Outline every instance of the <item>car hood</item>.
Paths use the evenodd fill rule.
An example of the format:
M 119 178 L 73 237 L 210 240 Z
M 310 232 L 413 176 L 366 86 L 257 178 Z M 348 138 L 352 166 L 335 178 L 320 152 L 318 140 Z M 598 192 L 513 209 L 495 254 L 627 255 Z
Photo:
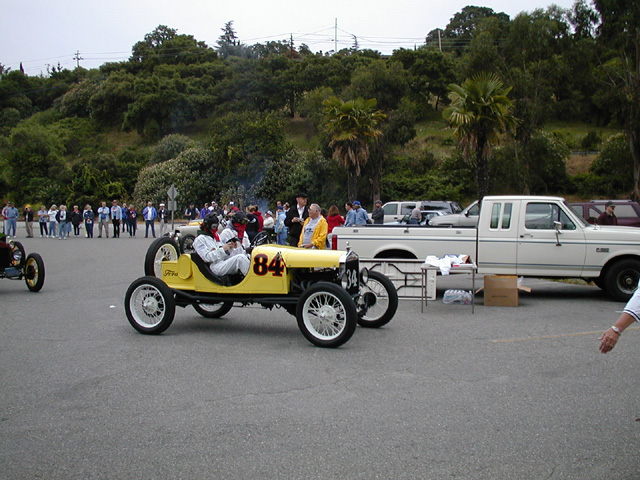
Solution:
M 266 254 L 268 258 L 272 258 L 279 253 L 286 266 L 290 268 L 324 268 L 339 267 L 342 261 L 346 261 L 347 255 L 357 257 L 356 253 L 339 250 L 328 250 L 306 249 L 288 246 L 274 245 L 265 245 L 254 248 L 252 255 L 253 258 L 260 254 Z
M 610 226 L 590 225 L 585 228 L 585 233 L 589 239 L 601 241 L 609 241 L 613 243 L 623 243 L 634 242 L 640 246 L 640 228 L 629 226 Z

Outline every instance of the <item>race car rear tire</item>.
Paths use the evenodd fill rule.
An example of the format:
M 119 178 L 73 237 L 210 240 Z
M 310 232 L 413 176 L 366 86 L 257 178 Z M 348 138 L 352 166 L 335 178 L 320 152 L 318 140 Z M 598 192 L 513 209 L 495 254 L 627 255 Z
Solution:
M 366 297 L 366 301 L 369 302 L 373 299 L 373 303 L 364 311 L 359 312 L 358 324 L 363 327 L 376 328 L 380 327 L 388 323 L 396 313 L 398 305 L 398 296 L 396 288 L 390 280 L 382 273 L 373 271 L 369 271 L 369 276 L 368 281 L 361 289 L 361 294 Z
M 38 253 L 32 253 L 27 256 L 26 261 L 24 266 L 25 282 L 28 289 L 33 292 L 37 292 L 40 291 L 44 284 L 45 276 L 45 268 L 43 259 Z
M 180 248 L 173 239 L 163 236 L 153 241 L 149 247 L 145 256 L 144 269 L 145 275 L 150 276 L 161 277 L 161 262 L 167 260 L 177 260 L 180 254 Z
M 125 295 L 124 305 L 127 318 L 134 329 L 143 334 L 159 334 L 165 331 L 172 323 L 175 315 L 175 301 L 172 290 L 159 279 L 152 276 L 147 276 L 135 280 L 129 287 Z
M 233 306 L 233 302 L 219 302 L 221 303 L 201 304 L 193 304 L 194 309 L 202 316 L 208 318 L 220 318 L 230 311 Z
M 181 254 L 188 253 L 195 253 L 195 250 L 193 246 L 194 240 L 195 240 L 195 236 L 191 234 L 186 234 L 185 236 L 180 239 L 180 250 Z
M 297 305 L 296 315 L 298 326 L 305 338 L 313 344 L 320 347 L 334 348 L 343 344 L 349 340 L 355 331 L 358 317 L 355 304 L 347 292 L 340 286 L 326 282 L 318 282 L 307 289 L 301 296 Z

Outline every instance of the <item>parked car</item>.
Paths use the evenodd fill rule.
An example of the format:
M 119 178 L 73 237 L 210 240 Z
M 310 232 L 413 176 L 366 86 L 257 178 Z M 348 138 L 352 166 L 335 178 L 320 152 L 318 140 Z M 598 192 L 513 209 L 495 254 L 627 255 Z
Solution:
M 383 205 L 384 217 L 384 223 L 400 222 L 406 215 L 410 215 L 412 210 L 419 204 L 421 211 L 429 211 L 436 210 L 441 211 L 446 214 L 451 213 L 459 213 L 462 209 L 457 202 L 449 201 L 395 201 L 393 202 L 388 202 Z
M 640 227 L 640 205 L 636 202 L 629 200 L 592 200 L 589 202 L 578 202 L 570 204 L 571 208 L 585 219 L 589 224 L 595 224 L 599 215 L 605 211 L 606 204 L 611 201 L 615 204 L 615 214 L 618 220 L 618 225 L 623 226 L 627 226 Z
M 419 224 L 423 226 L 429 225 L 431 220 L 436 217 L 445 216 L 450 215 L 441 210 L 421 210 L 421 220 Z M 410 215 L 405 215 L 400 221 L 396 222 L 391 222 L 387 225 L 410 225 L 409 221 Z
M 476 227 L 477 225 L 480 211 L 480 207 L 477 200 L 476 200 L 461 212 L 443 216 L 432 218 L 429 224 L 433 226 L 471 227 Z
M 571 203 L 570 206 L 573 211 L 585 220 L 588 224 L 595 224 L 602 211 L 593 204 L 588 202 L 582 203 Z

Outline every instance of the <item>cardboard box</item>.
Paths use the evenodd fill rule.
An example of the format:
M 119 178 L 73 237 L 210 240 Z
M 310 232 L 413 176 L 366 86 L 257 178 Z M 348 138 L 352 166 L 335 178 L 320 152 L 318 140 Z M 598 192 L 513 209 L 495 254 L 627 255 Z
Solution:
M 434 270 L 428 270 L 426 273 L 427 277 L 426 278 L 426 295 L 428 301 L 434 301 L 436 298 L 436 276 L 437 272 Z
M 495 275 L 491 276 L 487 275 L 484 278 L 484 306 L 518 306 L 519 298 L 518 277 L 509 275 Z

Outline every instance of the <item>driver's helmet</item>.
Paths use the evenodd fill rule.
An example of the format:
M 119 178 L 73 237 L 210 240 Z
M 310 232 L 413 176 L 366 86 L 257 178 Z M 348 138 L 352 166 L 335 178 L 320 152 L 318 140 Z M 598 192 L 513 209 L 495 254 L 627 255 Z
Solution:
M 239 211 L 240 212 L 235 212 L 231 217 L 231 222 L 234 224 L 238 224 L 240 225 L 248 223 L 248 219 L 246 213 Z
M 215 213 L 211 212 L 206 214 L 201 224 L 201 226 L 204 231 L 213 233 L 217 231 L 219 223 L 219 218 Z

